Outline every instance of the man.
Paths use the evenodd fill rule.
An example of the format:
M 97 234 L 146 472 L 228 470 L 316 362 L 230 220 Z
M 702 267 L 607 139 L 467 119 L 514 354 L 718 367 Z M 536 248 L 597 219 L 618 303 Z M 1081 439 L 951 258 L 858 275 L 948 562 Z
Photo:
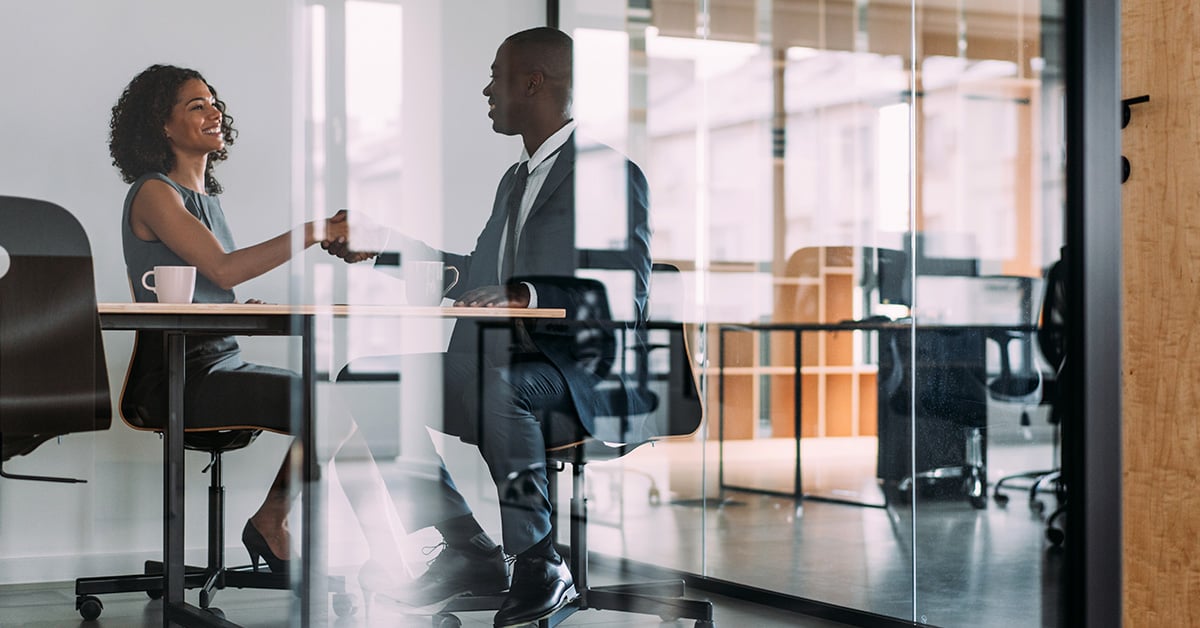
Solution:
M 484 89 L 494 132 L 523 138 L 522 159 L 503 175 L 496 193 L 493 211 L 469 256 L 446 253 L 395 233 L 388 237 L 401 252 L 402 260 L 439 259 L 459 269 L 461 280 L 449 294 L 457 306 L 564 308 L 570 325 L 548 320 L 513 323 L 513 334 L 477 347 L 477 328 L 460 321 L 442 358 L 445 422 L 428 424 L 479 447 L 500 492 L 504 550 L 516 556 L 509 593 L 494 619 L 496 627 L 520 625 L 548 617 L 577 597 L 571 573 L 552 544 L 545 451 L 596 434 L 596 417 L 617 416 L 634 405 L 595 390 L 615 359 L 612 329 L 587 323 L 611 318 L 606 296 L 596 283 L 574 278 L 581 256 L 575 245 L 576 140 L 570 111 L 572 88 L 572 39 L 552 28 L 534 28 L 509 36 L 496 51 L 490 81 Z M 407 480 L 417 505 L 399 509 L 409 531 L 432 525 L 444 536 L 447 547 L 402 595 L 407 603 L 425 607 L 465 593 L 482 594 L 501 591 L 508 585 L 503 553 L 481 528 L 438 458 L 439 473 Z M 603 208 L 629 227 L 626 247 L 610 253 L 610 263 L 632 272 L 633 327 L 644 321 L 650 269 L 647 183 L 637 166 L 604 147 L 604 156 L 616 156 L 624 166 L 625 206 Z M 330 251 L 351 262 L 362 258 L 353 242 L 330 245 Z M 513 490 L 513 478 L 521 479 L 521 490 Z M 482 371 L 483 399 L 477 392 Z

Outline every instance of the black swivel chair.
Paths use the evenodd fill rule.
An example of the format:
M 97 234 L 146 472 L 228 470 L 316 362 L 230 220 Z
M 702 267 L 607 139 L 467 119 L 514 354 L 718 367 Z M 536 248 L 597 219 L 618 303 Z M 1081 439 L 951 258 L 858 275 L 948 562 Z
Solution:
M 610 423 L 614 435 L 605 434 L 605 440 L 591 438 L 547 451 L 552 505 L 556 503 L 557 475 L 568 464 L 572 466 L 572 489 L 569 546 L 560 546 L 561 553 L 567 558 L 579 598 L 549 618 L 538 623 L 541 628 L 551 628 L 575 613 L 587 609 L 619 611 L 659 616 L 664 622 L 684 618 L 695 619 L 697 628 L 714 627 L 712 602 L 685 598 L 685 584 L 682 580 L 602 586 L 589 585 L 585 470 L 588 463 L 619 458 L 645 444 L 672 438 L 685 437 L 695 432 L 702 423 L 703 408 L 692 365 L 688 331 L 682 322 L 655 322 L 652 314 L 646 339 L 635 338 L 632 332 L 624 334 L 620 342 L 627 359 L 616 361 L 609 379 L 620 377 L 636 391 L 628 398 L 627 410 Z M 433 619 L 435 627 L 450 628 L 461 624 L 453 612 L 496 610 L 503 596 L 470 596 L 455 599 Z M 653 264 L 652 282 L 658 286 L 651 293 L 682 294 L 672 287 L 683 286 L 678 269 L 670 264 Z M 510 496 L 523 492 L 524 478 L 518 476 L 499 490 Z M 666 351 L 665 368 L 659 373 L 652 365 L 651 354 L 656 351 Z M 593 302 L 606 302 L 603 284 L 576 279 L 594 285 L 599 295 Z M 559 531 L 556 523 L 551 531 L 557 540 Z M 618 335 L 625 330 L 617 324 Z M 556 522 L 557 511 L 551 519 Z
M 989 333 L 989 338 L 995 341 L 1000 349 L 1000 371 L 996 378 L 989 383 L 989 393 L 991 397 L 1000 401 L 1039 405 L 1051 402 L 1055 395 L 1057 381 L 1053 374 L 1044 374 L 1032 364 L 1032 351 L 1035 333 L 1021 331 L 1005 331 Z M 1044 504 L 1037 496 L 1047 490 L 1043 488 L 1046 484 L 1056 482 L 1060 475 L 1058 469 L 1026 471 L 1001 477 L 993 486 L 993 500 L 1001 506 L 1008 504 L 1009 496 L 1004 491 L 1005 487 L 1018 480 L 1032 481 L 1029 490 L 1029 506 L 1036 512 L 1042 512 Z M 1009 352 L 1012 346 L 1020 348 L 1025 356 L 1022 360 L 1019 368 L 1012 368 Z M 1055 425 L 1054 446 L 1056 453 L 1059 445 L 1058 422 L 1052 411 L 1050 422 Z M 1028 410 L 1023 409 L 1019 423 L 1026 427 L 1032 425 Z
M 911 349 L 914 331 L 907 329 L 879 331 L 878 411 L 879 450 L 876 473 L 884 485 L 886 498 L 910 499 L 915 490 L 927 488 L 936 492 L 948 487 L 961 492 L 974 508 L 985 508 L 987 500 L 986 459 L 987 395 L 982 384 L 985 380 L 985 334 L 976 328 L 916 330 L 915 352 Z M 916 440 L 916 465 L 912 464 L 911 443 Z M 915 425 L 916 439 L 910 436 Z M 915 355 L 915 366 L 909 357 Z M 915 465 L 916 476 L 910 472 Z
M 1066 270 L 1063 260 L 1058 260 L 1047 270 L 1038 332 L 1036 336 L 1038 349 L 1052 370 L 1048 376 L 1039 376 L 1041 384 L 1040 403 L 1051 405 L 1049 420 L 1055 427 L 1055 450 L 1058 451 L 1062 436 L 1062 422 L 1065 406 L 1062 402 L 1063 387 L 1060 383 L 1065 381 L 1066 355 L 1065 345 L 1066 295 L 1065 276 Z M 1001 492 L 1004 484 L 1017 479 L 1033 480 L 1029 490 L 1029 501 L 1031 508 L 1040 513 L 1045 507 L 1038 497 L 1047 483 L 1053 483 L 1053 491 L 1057 497 L 1058 507 L 1047 519 L 1047 538 L 1056 545 L 1061 544 L 1065 537 L 1063 529 L 1057 524 L 1065 512 L 1066 487 L 1061 478 L 1061 469 L 1054 469 L 1030 471 L 1004 477 L 997 482 L 993 492 L 993 497 L 999 505 L 1008 502 L 1008 496 Z M 1002 363 L 1002 374 L 1006 364 Z
M 62 207 L 39 200 L 0 196 L 0 453 L 0 478 L 61 482 L 84 482 L 74 479 L 7 473 L 1 465 L 13 457 L 28 454 L 46 441 L 69 433 L 109 429 L 112 414 L 105 357 L 99 324 L 91 251 L 87 236 L 79 222 Z

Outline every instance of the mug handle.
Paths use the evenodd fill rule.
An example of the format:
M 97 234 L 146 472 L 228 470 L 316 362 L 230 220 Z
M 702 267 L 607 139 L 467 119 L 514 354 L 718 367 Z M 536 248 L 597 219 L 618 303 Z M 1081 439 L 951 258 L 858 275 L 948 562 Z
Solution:
M 454 275 L 453 279 L 449 285 L 445 287 L 442 293 L 444 298 L 449 292 L 458 282 L 460 278 L 460 274 L 457 268 L 453 266 L 445 266 L 444 274 L 446 272 L 453 271 Z
M 150 285 L 147 280 L 152 275 L 154 275 L 154 270 L 149 270 L 144 273 L 142 277 L 142 285 L 148 290 L 156 294 L 157 294 L 155 287 Z

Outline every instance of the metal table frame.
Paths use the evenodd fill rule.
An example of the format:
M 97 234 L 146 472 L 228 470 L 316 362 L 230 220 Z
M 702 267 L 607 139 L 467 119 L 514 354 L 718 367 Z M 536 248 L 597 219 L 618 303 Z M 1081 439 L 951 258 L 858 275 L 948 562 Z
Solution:
M 1037 333 L 1038 327 L 1029 324 L 1009 325 L 916 325 L 912 323 L 854 321 L 837 323 L 727 323 L 718 325 L 718 487 L 722 492 L 726 489 L 795 499 L 877 508 L 886 508 L 888 503 L 871 503 L 803 493 L 802 482 L 801 448 L 802 420 L 802 374 L 801 363 L 802 335 L 806 332 L 877 331 L 891 330 L 900 331 L 976 330 L 985 333 L 996 331 L 1016 331 Z M 725 482 L 724 468 L 725 388 L 725 337 L 728 332 L 764 332 L 769 333 L 779 331 L 793 333 L 793 347 L 796 363 L 793 374 L 794 402 L 793 412 L 795 436 L 794 488 L 792 492 L 786 492 L 732 485 Z

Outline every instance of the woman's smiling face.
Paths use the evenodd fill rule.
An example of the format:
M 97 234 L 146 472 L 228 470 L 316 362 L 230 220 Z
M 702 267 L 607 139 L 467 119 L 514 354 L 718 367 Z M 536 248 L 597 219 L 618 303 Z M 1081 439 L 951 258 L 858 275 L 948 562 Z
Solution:
M 168 140 L 177 152 L 206 154 L 221 150 L 225 145 L 222 129 L 222 113 L 217 107 L 217 101 L 210 88 L 204 81 L 197 79 L 190 79 L 182 85 L 178 91 L 176 101 L 164 128 Z

